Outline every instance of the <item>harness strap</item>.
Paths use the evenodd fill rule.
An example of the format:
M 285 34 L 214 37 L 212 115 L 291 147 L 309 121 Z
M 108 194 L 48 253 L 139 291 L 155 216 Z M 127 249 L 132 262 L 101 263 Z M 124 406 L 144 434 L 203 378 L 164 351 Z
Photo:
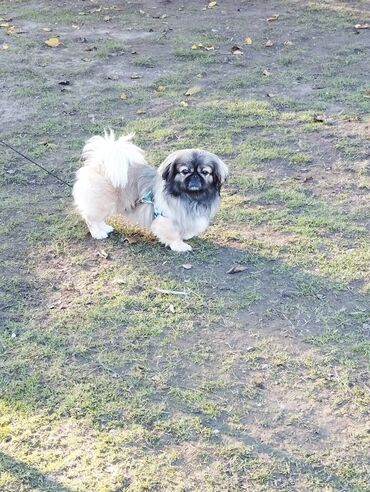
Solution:
M 162 211 L 156 206 L 154 200 L 154 196 L 153 191 L 149 190 L 139 201 L 139 203 L 148 204 L 149 204 L 153 205 L 153 209 L 154 217 L 156 218 L 163 215 Z

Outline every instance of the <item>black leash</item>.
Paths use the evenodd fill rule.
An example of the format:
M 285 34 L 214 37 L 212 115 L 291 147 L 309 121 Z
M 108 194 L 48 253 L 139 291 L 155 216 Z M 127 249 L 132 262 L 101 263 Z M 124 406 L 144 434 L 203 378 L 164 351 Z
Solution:
M 71 188 L 72 188 L 72 185 L 61 178 L 59 177 L 55 174 L 44 167 L 25 155 L 10 145 L 0 140 L 0 144 L 10 149 L 38 167 L 61 182 L 62 183 Z

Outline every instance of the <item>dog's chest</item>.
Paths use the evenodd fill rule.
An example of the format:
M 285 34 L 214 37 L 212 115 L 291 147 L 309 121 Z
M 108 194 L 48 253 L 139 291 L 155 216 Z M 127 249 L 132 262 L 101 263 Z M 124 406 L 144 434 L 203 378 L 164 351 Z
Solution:
M 183 232 L 183 239 L 189 239 L 200 234 L 201 233 L 206 230 L 209 224 L 209 217 L 204 216 L 200 216 L 196 217 L 192 216 L 193 217 L 189 217 L 185 224 L 184 223 L 182 228 Z

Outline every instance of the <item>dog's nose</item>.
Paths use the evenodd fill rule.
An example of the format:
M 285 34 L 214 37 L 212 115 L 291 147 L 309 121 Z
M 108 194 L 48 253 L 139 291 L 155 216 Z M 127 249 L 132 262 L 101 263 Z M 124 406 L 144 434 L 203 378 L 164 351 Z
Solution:
M 195 191 L 199 190 L 202 188 L 202 184 L 200 179 L 199 176 L 195 175 L 192 175 L 188 183 L 188 189 Z

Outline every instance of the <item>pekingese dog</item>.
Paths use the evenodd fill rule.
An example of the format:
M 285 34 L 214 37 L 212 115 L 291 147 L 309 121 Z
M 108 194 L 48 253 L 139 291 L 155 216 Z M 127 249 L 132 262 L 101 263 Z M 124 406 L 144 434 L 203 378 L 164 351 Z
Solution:
M 165 245 L 178 252 L 191 251 L 191 246 L 183 241 L 198 235 L 206 229 L 220 205 L 220 189 L 228 174 L 228 168 L 220 158 L 209 152 L 197 149 L 187 149 L 176 151 L 169 155 L 158 169 L 147 164 L 142 150 L 132 143 L 133 134 L 116 139 L 112 130 L 102 136 L 95 136 L 88 140 L 83 150 L 84 166 L 77 171 L 77 176 L 73 189 L 73 195 L 76 208 L 86 222 L 92 236 L 97 239 L 104 239 L 114 229 L 105 222 L 109 216 L 122 215 L 130 222 L 148 229 Z

